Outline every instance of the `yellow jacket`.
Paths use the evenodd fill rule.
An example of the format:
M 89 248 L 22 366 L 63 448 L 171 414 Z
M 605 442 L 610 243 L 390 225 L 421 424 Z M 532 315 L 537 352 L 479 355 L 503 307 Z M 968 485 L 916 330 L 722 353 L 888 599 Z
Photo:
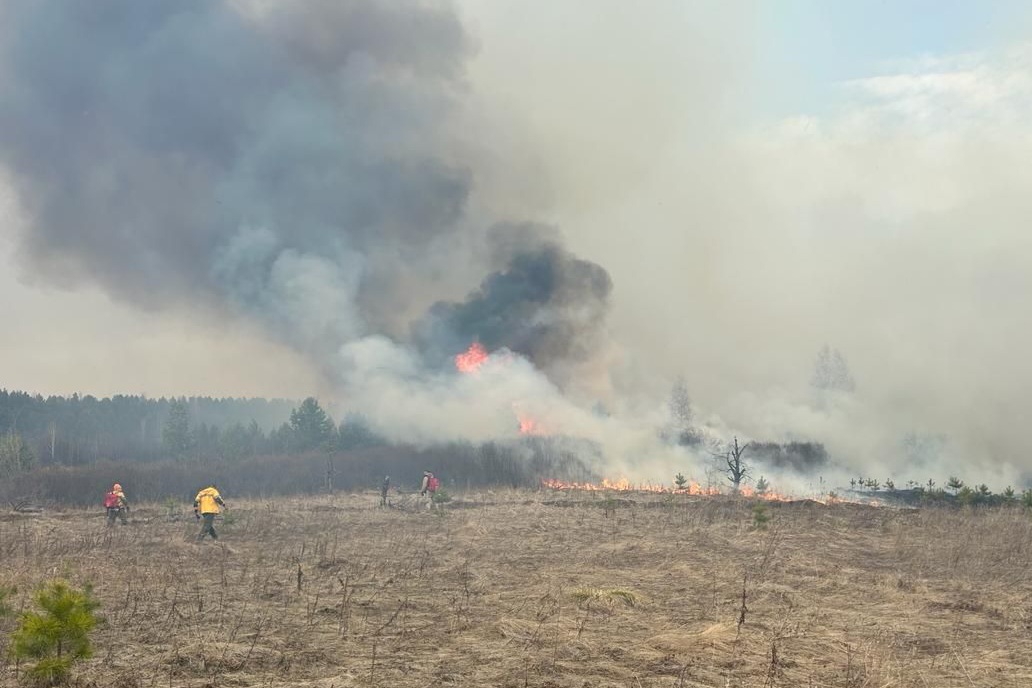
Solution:
M 194 508 L 199 510 L 201 514 L 216 514 L 220 512 L 219 506 L 224 504 L 220 494 L 215 487 L 207 487 L 198 492 L 194 502 Z

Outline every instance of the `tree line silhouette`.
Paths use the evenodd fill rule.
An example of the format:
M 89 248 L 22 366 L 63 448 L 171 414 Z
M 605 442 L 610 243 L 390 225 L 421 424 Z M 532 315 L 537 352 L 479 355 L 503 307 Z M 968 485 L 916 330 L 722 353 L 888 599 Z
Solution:
M 98 398 L 91 395 L 45 396 L 3 389 L 0 393 L 0 474 L 36 467 L 88 465 L 99 461 L 144 462 L 167 460 L 238 460 L 247 457 L 305 452 L 318 447 L 345 449 L 382 444 L 357 416 L 347 416 L 338 427 L 312 397 L 301 402 L 284 399 L 190 397 L 152 399 L 144 396 L 126 395 Z

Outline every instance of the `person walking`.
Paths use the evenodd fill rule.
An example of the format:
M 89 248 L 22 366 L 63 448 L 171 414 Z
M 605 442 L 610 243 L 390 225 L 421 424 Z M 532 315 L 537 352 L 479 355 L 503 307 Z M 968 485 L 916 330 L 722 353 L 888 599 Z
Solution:
M 118 518 L 123 525 L 127 525 L 127 516 L 129 509 L 128 502 L 121 485 L 116 482 L 105 496 L 104 503 L 106 510 L 108 527 L 112 527 L 115 523 Z
M 215 517 L 220 511 L 220 507 L 228 509 L 219 492 L 214 481 L 210 486 L 198 491 L 194 501 L 194 509 L 195 517 L 199 520 L 203 519 L 202 528 L 197 537 L 197 541 L 203 541 L 206 535 L 210 534 L 213 540 L 217 540 L 218 536 L 213 526 Z
M 426 499 L 426 503 L 427 509 L 432 508 L 434 503 L 434 496 L 439 487 L 439 479 L 430 471 L 424 471 L 420 489 L 420 496 Z

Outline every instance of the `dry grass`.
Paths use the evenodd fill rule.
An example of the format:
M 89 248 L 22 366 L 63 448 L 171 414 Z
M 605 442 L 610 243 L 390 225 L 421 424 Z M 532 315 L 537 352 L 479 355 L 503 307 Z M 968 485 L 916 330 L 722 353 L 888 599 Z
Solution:
M 470 686 L 553 687 L 826 686 L 853 687 L 1032 686 L 1032 522 L 1019 511 L 901 511 L 848 505 L 770 504 L 768 529 L 754 530 L 750 502 L 724 498 L 622 496 L 618 502 L 587 495 L 487 492 L 461 495 L 441 513 L 414 508 L 378 510 L 376 494 L 236 504 L 219 543 L 193 543 L 194 521 L 168 522 L 163 507 L 140 507 L 131 526 L 107 529 L 99 510 L 0 515 L 0 585 L 18 585 L 13 606 L 25 604 L 33 587 L 51 576 L 93 582 L 107 622 L 95 633 L 96 657 L 75 671 L 81 686 L 254 686 L 385 687 Z M 17 686 L 14 666 L 0 667 L 0 686 Z

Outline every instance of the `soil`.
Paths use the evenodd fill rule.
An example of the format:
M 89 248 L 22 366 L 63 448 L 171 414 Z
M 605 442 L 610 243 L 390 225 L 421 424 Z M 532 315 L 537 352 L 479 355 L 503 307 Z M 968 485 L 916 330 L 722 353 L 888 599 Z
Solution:
M 766 525 L 758 525 L 756 503 L 743 498 L 625 493 L 606 495 L 549 491 L 458 493 L 452 502 L 430 511 L 413 498 L 395 497 L 391 508 L 379 508 L 376 493 L 266 501 L 230 502 L 232 509 L 217 521 L 218 542 L 194 540 L 199 527 L 187 510 L 156 505 L 134 508 L 129 526 L 106 527 L 103 510 L 0 515 L 0 586 L 18 586 L 10 603 L 16 610 L 31 607 L 31 593 L 40 583 L 59 576 L 78 586 L 91 582 L 104 621 L 93 633 L 94 657 L 75 666 L 73 679 L 81 686 L 285 686 L 352 687 L 503 686 L 544 688 L 794 686 L 858 688 L 1032 686 L 1032 521 L 1019 509 L 894 508 L 810 502 L 765 503 Z M 0 686 L 19 686 L 15 664 L 0 665 Z M 4 638 L 17 622 L 13 616 L 1 622 Z

